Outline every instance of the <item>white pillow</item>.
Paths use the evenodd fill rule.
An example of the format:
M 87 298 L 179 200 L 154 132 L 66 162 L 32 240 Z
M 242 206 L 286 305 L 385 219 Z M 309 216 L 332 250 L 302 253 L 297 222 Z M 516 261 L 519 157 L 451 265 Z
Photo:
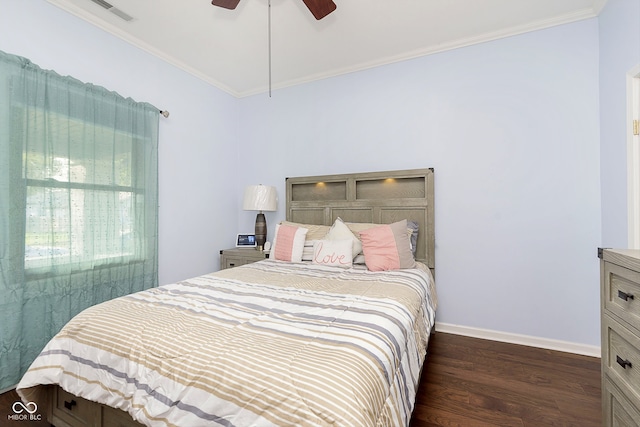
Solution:
M 270 252 L 270 259 L 295 262 L 301 262 L 304 245 L 308 229 L 305 228 L 282 224 L 276 224 L 275 235 L 272 248 Z
M 320 240 L 315 242 L 314 249 L 314 254 L 312 262 L 318 264 L 348 268 L 352 267 L 352 243 L 351 239 L 343 239 L 341 240 Z
M 351 240 L 352 244 L 352 259 L 362 252 L 362 243 L 354 234 L 349 228 L 341 219 L 342 218 L 337 218 L 331 228 L 327 233 L 324 238 L 326 240 Z

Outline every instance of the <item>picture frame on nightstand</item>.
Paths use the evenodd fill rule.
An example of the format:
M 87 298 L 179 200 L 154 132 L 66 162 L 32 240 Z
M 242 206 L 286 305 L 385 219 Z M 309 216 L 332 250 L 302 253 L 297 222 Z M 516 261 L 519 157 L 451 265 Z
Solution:
M 244 248 L 242 247 L 251 248 L 256 248 L 257 244 L 256 242 L 256 238 L 255 234 L 247 233 L 238 233 L 237 236 L 236 241 L 236 245 L 234 245 L 238 248 Z

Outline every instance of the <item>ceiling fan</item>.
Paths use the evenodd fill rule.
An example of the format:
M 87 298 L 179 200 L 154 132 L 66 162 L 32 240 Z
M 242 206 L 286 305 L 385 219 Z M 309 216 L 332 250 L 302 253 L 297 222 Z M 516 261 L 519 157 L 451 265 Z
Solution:
M 332 12 L 336 9 L 335 3 L 331 0 L 302 0 L 308 8 L 316 19 L 319 20 L 323 18 Z M 238 4 L 240 0 L 212 0 L 212 5 L 228 9 L 235 9 Z

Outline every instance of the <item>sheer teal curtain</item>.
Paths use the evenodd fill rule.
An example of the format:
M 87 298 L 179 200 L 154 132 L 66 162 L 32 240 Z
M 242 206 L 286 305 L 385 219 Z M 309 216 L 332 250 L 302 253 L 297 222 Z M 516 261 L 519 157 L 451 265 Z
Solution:
M 0 390 L 14 385 L 46 343 L 70 318 L 91 305 L 157 285 L 158 181 L 157 177 L 158 109 L 148 104 L 126 99 L 113 92 L 41 69 L 24 58 L 0 52 Z

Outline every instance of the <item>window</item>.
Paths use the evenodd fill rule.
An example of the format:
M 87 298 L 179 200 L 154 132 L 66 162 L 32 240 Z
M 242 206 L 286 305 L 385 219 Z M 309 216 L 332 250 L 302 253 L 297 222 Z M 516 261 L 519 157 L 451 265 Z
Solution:
M 146 257 L 142 239 L 144 226 L 136 212 L 144 208 L 144 190 L 134 187 L 137 159 L 141 154 L 138 149 L 144 142 L 141 136 L 121 131 L 116 132 L 99 124 L 89 125 L 57 113 L 46 122 L 46 126 L 39 126 L 36 121 L 25 117 L 21 115 L 27 126 L 31 126 L 23 157 L 23 175 L 26 185 L 25 212 L 25 269 L 29 272 L 37 272 L 47 268 L 64 264 L 73 265 L 75 269 L 92 268 L 101 264 L 127 262 Z M 39 128 L 57 140 L 65 141 L 60 147 L 52 148 L 50 144 L 36 143 L 44 137 Z M 87 146 L 87 127 L 91 134 L 91 147 Z M 77 122 L 74 126 L 68 126 L 70 121 Z

